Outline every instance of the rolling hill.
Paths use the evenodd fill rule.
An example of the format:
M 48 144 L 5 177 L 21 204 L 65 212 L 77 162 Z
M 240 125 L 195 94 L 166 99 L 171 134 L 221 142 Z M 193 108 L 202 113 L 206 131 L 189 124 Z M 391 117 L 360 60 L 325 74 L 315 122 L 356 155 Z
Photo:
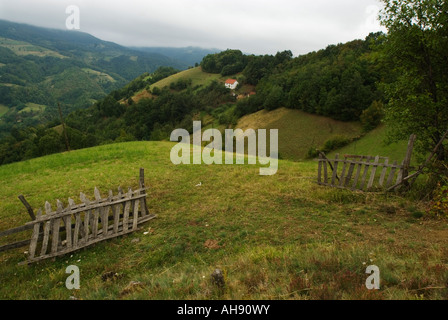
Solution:
M 9 132 L 13 125 L 20 128 L 50 121 L 57 116 L 57 103 L 62 103 L 64 116 L 72 111 L 88 107 L 98 100 L 104 97 L 113 90 L 121 88 L 134 79 L 146 72 L 150 73 L 162 66 L 169 66 L 179 69 L 185 69 L 189 64 L 180 60 L 168 57 L 157 52 L 149 52 L 127 48 L 111 42 L 104 41 L 85 33 L 73 31 L 48 29 L 1 20 L 0 25 L 0 104 L 8 107 L 9 112 L 3 116 L 0 125 L 0 133 Z M 48 106 L 38 118 L 35 113 L 32 118 L 27 118 L 27 113 L 19 113 L 29 103 Z M 183 50 L 179 49 L 177 57 L 181 58 Z M 201 54 L 198 52 L 195 57 Z

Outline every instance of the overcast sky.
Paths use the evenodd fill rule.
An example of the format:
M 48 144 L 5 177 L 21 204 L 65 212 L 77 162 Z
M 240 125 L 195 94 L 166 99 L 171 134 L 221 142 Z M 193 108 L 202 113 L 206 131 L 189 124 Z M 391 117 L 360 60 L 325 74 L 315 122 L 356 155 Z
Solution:
M 382 30 L 376 18 L 381 5 L 380 0 L 150 0 L 0 0 L 0 19 L 59 29 L 66 29 L 66 20 L 73 21 L 66 12 L 67 6 L 74 5 L 79 8 L 79 31 L 89 33 L 101 39 L 127 46 L 169 46 L 173 47 L 196 46 L 207 48 L 229 49 L 239 49 L 247 53 L 262 54 L 274 54 L 278 51 L 291 50 L 295 56 L 324 48 L 328 45 L 341 43 L 356 39 L 363 39 L 371 32 Z

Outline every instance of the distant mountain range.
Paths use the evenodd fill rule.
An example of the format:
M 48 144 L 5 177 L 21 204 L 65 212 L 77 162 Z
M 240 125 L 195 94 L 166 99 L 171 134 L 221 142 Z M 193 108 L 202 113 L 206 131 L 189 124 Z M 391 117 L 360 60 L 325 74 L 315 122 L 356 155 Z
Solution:
M 143 73 L 150 73 L 162 66 L 167 66 L 182 70 L 200 62 L 205 55 L 219 51 L 214 49 L 188 48 L 128 48 L 112 42 L 104 41 L 86 33 L 75 31 L 50 29 L 0 20 L 0 112 L 0 132 L 9 129 L 11 122 L 31 124 L 41 121 L 43 116 L 47 122 L 55 115 L 55 107 L 61 102 L 65 114 L 77 109 L 85 108 L 114 90 L 122 87 Z
M 179 48 L 169 47 L 131 47 L 131 49 L 149 53 L 162 54 L 160 55 L 166 56 L 180 62 L 185 63 L 190 67 L 192 67 L 201 62 L 206 55 L 220 52 L 223 50 L 217 49 L 210 49 L 195 47 L 190 46 L 190 47 Z

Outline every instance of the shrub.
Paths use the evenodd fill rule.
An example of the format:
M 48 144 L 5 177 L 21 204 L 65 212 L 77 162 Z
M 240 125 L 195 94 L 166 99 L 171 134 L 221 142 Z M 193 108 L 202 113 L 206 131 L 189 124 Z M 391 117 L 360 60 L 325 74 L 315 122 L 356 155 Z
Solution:
M 382 102 L 377 101 L 373 101 L 373 102 L 370 106 L 370 107 L 363 111 L 360 117 L 361 123 L 365 131 L 369 131 L 374 129 L 375 128 L 380 124 L 382 119 L 384 115 L 383 106 Z
M 325 143 L 322 151 L 326 153 L 330 152 L 337 149 L 341 148 L 347 145 L 352 142 L 352 139 L 342 136 L 336 136 L 326 141 Z
M 440 217 L 448 217 L 448 184 L 446 181 L 443 183 L 439 182 L 436 189 L 434 193 L 434 196 L 431 202 L 428 211 L 428 213 L 433 216 Z

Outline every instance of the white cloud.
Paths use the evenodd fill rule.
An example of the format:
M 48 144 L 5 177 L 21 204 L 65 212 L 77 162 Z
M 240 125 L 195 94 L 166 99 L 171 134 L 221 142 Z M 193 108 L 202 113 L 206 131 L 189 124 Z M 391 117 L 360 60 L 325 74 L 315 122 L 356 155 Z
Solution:
M 380 0 L 315 0 L 311 1 L 295 0 L 153 0 L 146 1 L 132 0 L 97 0 L 93 1 L 83 0 L 14 0 L 0 5 L 0 18 L 14 21 L 55 28 L 64 28 L 66 16 L 65 8 L 70 5 L 79 5 L 81 17 L 81 30 L 103 39 L 125 45 L 152 46 L 185 46 L 189 45 L 220 48 L 237 48 L 247 52 L 258 54 L 272 53 L 289 49 L 296 55 L 323 48 L 330 44 L 340 43 L 367 36 L 369 32 L 377 31 L 381 28 L 375 20 L 375 9 L 380 7 Z

